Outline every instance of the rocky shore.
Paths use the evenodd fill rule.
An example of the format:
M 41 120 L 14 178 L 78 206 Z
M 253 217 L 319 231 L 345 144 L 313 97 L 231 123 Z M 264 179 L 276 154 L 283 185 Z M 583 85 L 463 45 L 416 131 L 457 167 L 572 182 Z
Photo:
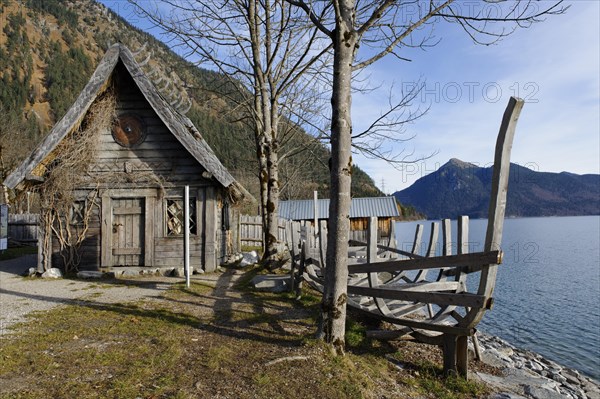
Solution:
M 600 386 L 598 382 L 582 375 L 577 371 L 560 365 L 533 352 L 516 348 L 507 342 L 497 337 L 481 333 L 478 333 L 481 354 L 483 363 L 502 369 L 502 377 L 479 372 L 474 377 L 491 386 L 497 393 L 493 394 L 489 399 L 519 399 L 523 398 L 546 399 L 562 399 L 566 398 L 579 399 L 600 399 Z

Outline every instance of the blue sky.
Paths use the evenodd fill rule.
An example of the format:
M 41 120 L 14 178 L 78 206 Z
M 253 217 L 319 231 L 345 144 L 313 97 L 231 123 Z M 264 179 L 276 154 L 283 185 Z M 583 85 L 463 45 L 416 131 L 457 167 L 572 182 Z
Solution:
M 417 136 L 403 146 L 417 156 L 438 152 L 432 158 L 407 166 L 399 172 L 381 162 L 356 157 L 356 162 L 372 176 L 380 187 L 384 180 L 386 193 L 408 187 L 417 178 L 431 172 L 454 157 L 481 165 L 493 163 L 493 150 L 502 115 L 510 96 L 517 95 L 527 100 L 519 121 L 513 148 L 512 161 L 539 171 L 585 173 L 600 173 L 600 40 L 600 1 L 570 1 L 571 8 L 564 15 L 549 17 L 545 22 L 520 30 L 493 46 L 474 45 L 464 32 L 454 25 L 440 26 L 438 36 L 442 40 L 436 47 L 412 54 L 412 62 L 403 62 L 390 58 L 371 68 L 371 79 L 386 88 L 393 81 L 396 88 L 417 81 L 421 76 L 427 81 L 419 99 L 422 106 L 430 106 L 429 113 L 408 127 L 406 131 Z M 354 96 L 353 115 L 356 124 L 378 114 L 378 104 L 386 104 L 386 91 L 378 98 Z
M 429 113 L 406 127 L 406 134 L 416 138 L 389 148 L 397 152 L 403 150 L 418 157 L 435 153 L 431 158 L 397 169 L 380 160 L 371 160 L 357 154 L 353 160 L 372 176 L 378 186 L 388 193 L 406 188 L 418 178 L 430 173 L 453 157 L 483 166 L 492 163 L 494 145 L 503 112 L 511 95 L 518 95 L 526 100 L 519 122 L 513 148 L 512 161 L 539 171 L 585 173 L 600 173 L 600 2 L 596 0 L 578 0 L 567 2 L 572 7 L 563 15 L 548 17 L 546 21 L 517 31 L 497 44 L 490 46 L 475 45 L 457 25 L 437 24 L 436 35 L 441 41 L 436 47 L 405 53 L 412 62 L 404 62 L 392 57 L 384 59 L 370 67 L 367 72 L 371 85 L 379 88 L 367 95 L 355 94 L 353 100 L 354 131 L 361 131 L 386 108 L 390 91 L 399 97 L 401 89 L 424 79 L 424 89 L 415 101 L 415 106 L 429 107 Z M 131 16 L 131 8 L 123 1 L 101 0 L 123 16 Z M 128 19 L 144 30 L 144 21 L 136 22 Z

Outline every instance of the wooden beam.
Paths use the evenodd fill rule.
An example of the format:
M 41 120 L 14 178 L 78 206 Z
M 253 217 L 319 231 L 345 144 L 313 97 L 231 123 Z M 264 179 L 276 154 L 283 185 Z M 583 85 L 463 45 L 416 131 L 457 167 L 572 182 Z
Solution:
M 492 188 L 488 213 L 488 220 L 485 245 L 485 250 L 499 249 L 501 244 L 507 194 L 509 179 L 511 150 L 518 120 L 522 109 L 524 105 L 524 100 L 515 97 L 511 97 L 504 113 L 496 144 L 492 181 Z
M 370 330 L 366 331 L 366 337 L 370 338 L 382 340 L 389 340 L 400 339 L 407 336 L 408 333 L 410 335 L 411 329 L 406 327 L 396 330 Z
M 388 322 L 395 325 L 400 325 L 412 328 L 439 332 L 444 333 L 448 333 L 456 335 L 465 335 L 470 336 L 474 334 L 475 330 L 474 328 L 454 326 L 434 323 L 429 321 L 422 321 L 411 319 L 404 319 L 392 317 L 387 317 L 374 312 L 359 308 L 354 308 L 380 320 Z
M 113 209 L 113 215 L 125 215 L 140 214 L 144 213 L 142 207 L 116 207 L 114 208 Z
M 483 252 L 468 254 L 426 258 L 413 259 L 362 264 L 348 266 L 349 273 L 389 272 L 404 271 L 424 269 L 431 269 L 451 267 L 461 267 L 480 264 L 499 264 L 501 261 L 501 251 L 492 251 L 488 252 Z
M 116 256 L 127 255 L 141 255 L 142 253 L 142 249 L 140 248 L 113 248 L 112 250 L 112 254 Z
M 39 176 L 29 173 L 25 176 L 25 180 L 29 182 L 36 183 L 42 183 L 46 180 L 45 179 L 43 176 Z
M 410 258 L 423 258 L 425 257 L 417 254 L 413 254 L 412 252 L 405 251 L 395 248 L 383 245 L 378 244 L 376 248 L 380 249 L 409 257 Z M 366 247 L 367 243 L 355 240 L 349 240 L 348 242 L 350 246 L 362 247 Z
M 480 295 L 468 293 L 425 292 L 413 291 L 406 291 L 397 289 L 377 288 L 354 286 L 348 285 L 348 294 L 368 296 L 375 298 L 386 299 L 394 299 L 414 302 L 429 303 L 440 305 L 450 305 L 474 308 L 484 308 L 486 305 L 486 298 Z

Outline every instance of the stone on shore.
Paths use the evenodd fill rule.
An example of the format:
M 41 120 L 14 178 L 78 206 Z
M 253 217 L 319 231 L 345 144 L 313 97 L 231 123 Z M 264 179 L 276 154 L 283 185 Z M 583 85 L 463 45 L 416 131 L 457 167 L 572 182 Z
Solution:
M 490 335 L 479 333 L 478 337 L 482 353 L 482 362 L 502 369 L 503 376 L 495 376 L 484 373 L 475 373 L 476 377 L 499 392 L 492 395 L 489 399 L 518 399 L 522 398 L 543 399 L 565 398 L 582 399 L 600 399 L 600 387 L 598 383 L 582 375 L 577 371 L 564 367 L 533 352 L 518 349 L 501 339 Z
M 289 276 L 275 275 L 256 275 L 251 281 L 252 286 L 257 290 L 262 291 L 268 291 L 277 293 L 284 292 L 289 290 Z
M 259 259 L 258 254 L 256 251 L 250 251 L 252 252 L 243 253 L 243 256 L 239 264 L 240 267 L 243 267 L 251 265 L 258 263 Z
M 63 276 L 61 270 L 57 268 L 50 268 L 43 273 L 41 277 L 45 279 L 53 279 L 62 278 Z
M 179 267 L 173 269 L 173 276 L 176 277 L 185 277 L 185 268 L 181 267 Z M 194 267 L 190 267 L 189 266 L 190 276 L 193 274 L 194 274 Z

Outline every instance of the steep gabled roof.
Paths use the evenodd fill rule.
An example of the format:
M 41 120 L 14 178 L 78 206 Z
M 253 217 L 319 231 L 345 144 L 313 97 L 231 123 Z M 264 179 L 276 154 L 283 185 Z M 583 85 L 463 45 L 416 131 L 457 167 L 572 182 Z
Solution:
M 394 196 L 388 196 L 386 197 L 378 197 L 356 198 L 351 198 L 350 218 L 361 218 L 374 216 L 379 217 L 400 217 Z M 291 220 L 310 220 L 314 219 L 314 200 L 291 200 L 289 201 L 279 201 L 279 216 Z M 318 209 L 317 210 L 319 219 L 329 219 L 329 199 L 318 199 L 317 202 Z
M 110 47 L 77 99 L 67 112 L 44 139 L 14 171 L 5 179 L 4 183 L 8 188 L 13 188 L 27 178 L 37 166 L 53 151 L 63 138 L 78 127 L 92 104 L 96 99 L 107 87 L 111 76 L 119 60 L 121 61 L 152 108 L 170 131 L 184 147 L 221 185 L 234 191 L 236 197 L 252 197 L 233 177 L 222 164 L 191 121 L 173 108 L 161 95 L 136 62 L 133 55 L 127 47 L 121 44 L 116 44 Z

